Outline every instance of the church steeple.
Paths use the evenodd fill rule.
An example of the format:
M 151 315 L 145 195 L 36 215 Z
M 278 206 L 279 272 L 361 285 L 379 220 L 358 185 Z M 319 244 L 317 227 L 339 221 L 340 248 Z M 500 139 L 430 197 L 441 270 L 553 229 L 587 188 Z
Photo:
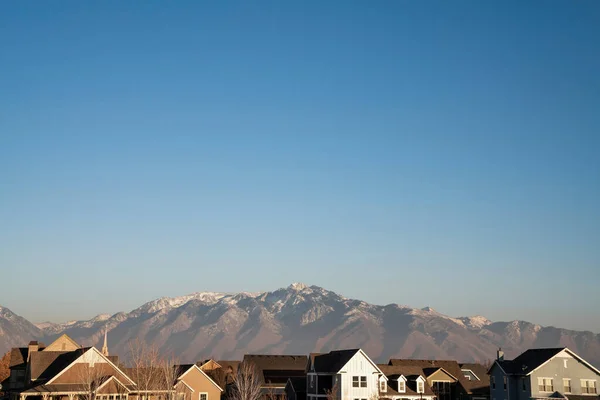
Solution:
M 104 335 L 104 343 L 102 349 L 102 354 L 107 357 L 109 356 L 109 354 L 107 342 L 107 329 L 105 326 Z

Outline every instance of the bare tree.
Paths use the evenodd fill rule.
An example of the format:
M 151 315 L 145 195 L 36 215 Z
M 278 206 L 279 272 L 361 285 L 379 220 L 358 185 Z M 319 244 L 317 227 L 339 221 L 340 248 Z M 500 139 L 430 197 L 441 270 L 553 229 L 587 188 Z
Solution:
M 148 399 L 151 394 L 159 392 L 160 383 L 164 378 L 159 363 L 160 362 L 158 349 L 154 346 L 149 346 L 138 338 L 128 343 L 129 349 L 128 355 L 132 367 L 130 374 L 136 385 L 136 390 L 138 393 L 138 400 Z
M 95 400 L 96 398 L 98 388 L 110 378 L 110 375 L 107 369 L 108 364 L 103 361 L 98 361 L 94 360 L 94 354 L 90 352 L 91 353 L 84 353 L 80 363 L 74 367 L 77 377 L 77 383 L 80 400 Z
M 332 386 L 331 389 L 326 389 L 325 392 L 327 400 L 339 400 L 339 389 L 340 387 L 339 382 L 339 378 L 337 377 L 333 377 L 333 378 L 335 382 Z
M 179 375 L 183 372 L 176 359 L 169 357 L 164 357 L 158 359 L 158 368 L 160 376 L 159 375 L 156 387 L 161 391 L 164 391 L 164 400 L 176 400 L 176 386 Z
M 262 386 L 259 372 L 254 364 L 249 362 L 242 362 L 239 366 L 236 374 L 230 397 L 230 400 L 259 400 L 261 396 L 261 386 Z

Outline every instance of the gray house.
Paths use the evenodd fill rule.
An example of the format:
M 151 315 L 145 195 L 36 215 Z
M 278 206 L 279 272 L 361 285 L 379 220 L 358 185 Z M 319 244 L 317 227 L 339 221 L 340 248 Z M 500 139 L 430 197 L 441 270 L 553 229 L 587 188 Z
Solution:
M 600 371 L 567 348 L 549 348 L 547 349 L 534 349 L 528 350 L 512 360 L 505 360 L 502 351 L 498 351 L 497 359 L 489 370 L 490 380 L 490 394 L 491 400 L 523 400 L 538 399 L 599 400 L 597 387 L 600 380 Z

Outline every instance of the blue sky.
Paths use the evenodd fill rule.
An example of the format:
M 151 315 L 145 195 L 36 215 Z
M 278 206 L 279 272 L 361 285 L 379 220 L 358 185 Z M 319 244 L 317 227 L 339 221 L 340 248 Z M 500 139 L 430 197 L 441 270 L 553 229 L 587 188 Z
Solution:
M 523 319 L 538 323 L 600 332 L 599 295 L 600 259 L 600 2 L 512 1 L 249 2 L 71 1 L 35 3 L 14 1 L 0 4 L 0 265 L 3 281 L 0 304 L 33 321 L 89 318 L 99 313 L 127 311 L 153 298 L 203 291 L 272 290 L 299 280 L 371 302 L 429 306 L 453 316 L 482 314 L 494 320 Z

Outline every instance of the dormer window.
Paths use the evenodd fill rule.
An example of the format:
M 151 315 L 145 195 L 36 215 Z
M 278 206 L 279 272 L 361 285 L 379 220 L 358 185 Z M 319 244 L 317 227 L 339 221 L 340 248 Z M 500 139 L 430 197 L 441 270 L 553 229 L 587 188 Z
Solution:
M 387 390 L 387 385 L 385 379 L 382 378 L 380 381 L 380 391 L 382 392 L 386 392 Z
M 399 379 L 398 382 L 398 392 L 401 393 L 405 393 L 406 391 L 406 384 L 404 380 L 403 379 Z
M 417 393 L 424 393 L 424 382 L 420 380 L 418 381 L 417 382 Z

